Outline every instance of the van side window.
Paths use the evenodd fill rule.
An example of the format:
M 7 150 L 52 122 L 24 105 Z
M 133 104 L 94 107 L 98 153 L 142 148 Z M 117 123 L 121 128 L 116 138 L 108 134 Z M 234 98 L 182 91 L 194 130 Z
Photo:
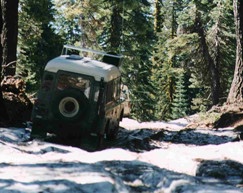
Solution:
M 99 88 L 100 87 L 96 86 L 94 88 L 94 101 L 97 102 L 99 97 Z
M 121 81 L 121 80 L 122 79 L 118 78 L 114 80 L 113 89 L 114 87 L 113 92 L 113 97 L 116 101 L 117 100 L 120 98 L 120 89 L 121 85 L 120 87 Z
M 113 81 L 112 81 L 107 84 L 106 97 L 106 103 L 110 102 L 111 100 L 112 102 L 113 90 Z
M 106 103 L 107 103 L 114 100 L 118 100 L 120 97 L 120 90 L 121 80 L 122 79 L 118 78 L 114 80 L 113 80 L 107 84 L 106 97 Z

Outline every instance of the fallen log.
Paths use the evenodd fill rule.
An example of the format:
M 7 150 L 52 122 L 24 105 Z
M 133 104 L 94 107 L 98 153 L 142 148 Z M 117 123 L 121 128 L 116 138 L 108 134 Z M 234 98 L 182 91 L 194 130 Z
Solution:
M 21 126 L 24 122 L 29 121 L 30 121 L 31 113 L 33 106 L 32 102 L 28 96 L 25 91 L 25 83 L 23 79 L 19 76 L 7 76 L 2 80 L 1 85 L 4 103 L 7 110 L 8 116 L 9 118 L 8 123 L 4 123 L 10 126 Z

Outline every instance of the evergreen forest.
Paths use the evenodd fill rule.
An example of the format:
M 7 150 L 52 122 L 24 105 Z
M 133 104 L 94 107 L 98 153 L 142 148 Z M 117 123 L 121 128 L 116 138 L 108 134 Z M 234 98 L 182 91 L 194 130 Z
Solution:
M 18 11 L 18 34 L 16 74 L 24 78 L 26 85 L 26 92 L 35 93 L 39 87 L 44 68 L 48 60 L 60 55 L 64 44 L 68 44 L 108 52 L 113 52 L 125 56 L 121 67 L 123 84 L 128 85 L 132 109 L 132 117 L 140 121 L 161 120 L 168 120 L 175 119 L 199 112 L 206 111 L 215 105 L 221 105 L 226 102 L 234 75 L 236 59 L 236 33 L 233 0 L 19 0 Z

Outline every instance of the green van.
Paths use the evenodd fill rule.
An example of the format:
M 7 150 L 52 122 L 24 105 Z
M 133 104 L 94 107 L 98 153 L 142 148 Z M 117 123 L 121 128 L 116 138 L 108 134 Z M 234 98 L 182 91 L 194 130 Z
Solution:
M 64 54 L 48 62 L 45 68 L 41 86 L 38 92 L 32 113 L 32 129 L 31 133 L 32 137 L 45 137 L 47 133 L 52 133 L 64 137 L 75 137 L 84 138 L 91 135 L 97 137 L 100 146 L 104 138 L 115 139 L 119 128 L 119 122 L 122 120 L 124 111 L 124 98 L 121 97 L 121 73 L 119 68 L 121 56 L 94 51 L 68 45 L 64 47 Z M 80 52 L 91 52 L 96 54 L 100 54 L 104 56 L 102 61 L 95 60 L 90 58 L 77 55 L 68 54 L 72 50 Z

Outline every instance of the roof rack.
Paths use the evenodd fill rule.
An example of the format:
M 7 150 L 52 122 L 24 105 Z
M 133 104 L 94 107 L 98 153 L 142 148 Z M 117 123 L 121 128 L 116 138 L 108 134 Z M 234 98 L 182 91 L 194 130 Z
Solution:
M 110 54 L 108 53 L 94 50 L 80 47 L 69 45 L 64 45 L 64 48 L 62 52 L 62 55 L 67 55 L 67 52 L 69 49 L 74 50 L 86 52 L 98 54 L 99 55 L 112 57 L 117 58 L 123 58 L 123 56 L 119 55 Z
M 115 66 L 119 67 L 121 65 L 123 56 L 119 55 L 114 54 L 116 53 L 110 52 L 108 53 L 94 50 L 80 47 L 69 45 L 64 45 L 62 53 L 62 55 L 68 55 L 68 50 L 72 50 L 81 51 L 85 52 L 92 53 L 99 55 L 102 55 L 103 57 L 102 62 L 109 64 L 115 65 Z

